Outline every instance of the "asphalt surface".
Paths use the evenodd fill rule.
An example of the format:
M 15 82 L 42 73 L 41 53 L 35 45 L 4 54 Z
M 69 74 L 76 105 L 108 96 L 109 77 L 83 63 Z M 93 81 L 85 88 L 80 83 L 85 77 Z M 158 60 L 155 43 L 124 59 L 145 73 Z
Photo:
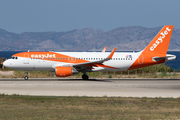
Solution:
M 51 96 L 96 96 L 100 97 L 104 96 L 111 97 L 171 97 L 176 98 L 180 97 L 180 79 L 92 79 L 88 80 L 74 79 L 30 79 L 26 81 L 23 79 L 0 79 L 0 93 L 3 94 L 11 94 L 30 95 Z

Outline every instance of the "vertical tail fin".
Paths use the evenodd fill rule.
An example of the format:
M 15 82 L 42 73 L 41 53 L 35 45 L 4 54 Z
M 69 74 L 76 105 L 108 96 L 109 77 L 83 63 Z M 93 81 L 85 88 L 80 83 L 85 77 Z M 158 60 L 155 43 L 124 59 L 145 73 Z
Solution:
M 165 62 L 165 59 L 169 44 L 173 28 L 173 26 L 171 25 L 168 25 L 164 26 L 161 30 L 149 44 L 143 51 L 142 50 L 139 56 L 135 61 L 130 67 L 129 70 L 134 69 L 135 69 L 148 66 L 156 64 L 159 64 Z M 157 58 L 164 58 L 158 61 L 154 61 L 153 59 L 154 57 Z
M 171 36 L 173 29 L 173 25 L 168 25 L 164 26 L 161 30 L 149 44 L 144 50 L 143 52 L 154 53 L 163 54 L 161 55 L 166 55 L 168 48 Z

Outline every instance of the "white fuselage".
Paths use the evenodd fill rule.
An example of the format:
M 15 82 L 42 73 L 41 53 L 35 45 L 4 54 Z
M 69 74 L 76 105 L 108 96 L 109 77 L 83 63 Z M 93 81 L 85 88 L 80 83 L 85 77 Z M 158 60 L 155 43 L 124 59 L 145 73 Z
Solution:
M 55 67 L 58 66 L 70 66 L 77 63 L 79 59 L 89 61 L 89 62 L 94 61 L 98 61 L 106 58 L 110 53 L 111 52 L 55 52 L 58 54 L 62 54 L 67 56 L 71 56 L 71 58 L 67 57 L 53 57 L 53 56 L 50 58 L 33 58 L 17 57 L 17 59 L 9 59 L 4 62 L 4 65 L 9 68 L 13 69 L 22 70 L 39 70 L 50 71 L 54 71 Z M 103 70 L 112 71 L 118 71 L 127 70 L 135 61 L 139 56 L 142 53 L 140 52 L 115 52 L 111 60 L 104 62 L 103 64 L 111 67 L 93 67 L 93 69 L 88 71 L 99 71 Z M 143 60 L 142 60 L 138 62 L 140 63 L 138 64 L 143 64 Z M 63 58 L 65 61 L 66 62 L 62 61 Z M 112 67 L 114 68 L 109 68 Z

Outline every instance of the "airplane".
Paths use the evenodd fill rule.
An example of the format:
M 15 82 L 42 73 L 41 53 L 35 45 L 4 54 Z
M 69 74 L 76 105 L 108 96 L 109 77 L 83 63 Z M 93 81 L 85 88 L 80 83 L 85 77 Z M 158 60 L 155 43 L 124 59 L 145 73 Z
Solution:
M 32 70 L 33 71 L 55 71 L 56 76 L 59 77 L 67 77 L 77 73 L 82 72 L 83 73 L 82 78 L 84 80 L 89 80 L 89 76 L 85 73 L 89 72 L 102 71 L 119 71 L 130 70 L 149 66 L 162 63 L 176 59 L 176 55 L 167 54 L 167 52 L 171 36 L 173 29 L 173 25 L 165 25 L 160 31 L 154 38 L 147 46 L 146 48 L 141 51 L 137 52 L 115 52 L 116 48 L 111 52 L 106 52 L 107 47 L 106 46 L 102 52 L 55 52 L 51 51 L 47 52 L 34 51 L 22 52 L 12 55 L 12 58 L 5 61 L 3 63 L 4 66 L 11 69 L 24 70 L 26 70 L 26 75 L 23 79 L 28 80 L 28 71 Z

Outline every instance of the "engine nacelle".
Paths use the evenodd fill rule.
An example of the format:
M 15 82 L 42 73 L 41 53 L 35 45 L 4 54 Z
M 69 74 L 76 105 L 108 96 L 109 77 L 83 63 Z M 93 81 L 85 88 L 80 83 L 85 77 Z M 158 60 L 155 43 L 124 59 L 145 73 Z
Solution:
M 63 67 L 59 66 L 57 68 L 56 66 L 55 73 L 57 77 L 64 77 L 71 76 L 72 74 L 76 74 L 79 72 L 77 70 L 72 67 L 65 67 L 61 66 Z

